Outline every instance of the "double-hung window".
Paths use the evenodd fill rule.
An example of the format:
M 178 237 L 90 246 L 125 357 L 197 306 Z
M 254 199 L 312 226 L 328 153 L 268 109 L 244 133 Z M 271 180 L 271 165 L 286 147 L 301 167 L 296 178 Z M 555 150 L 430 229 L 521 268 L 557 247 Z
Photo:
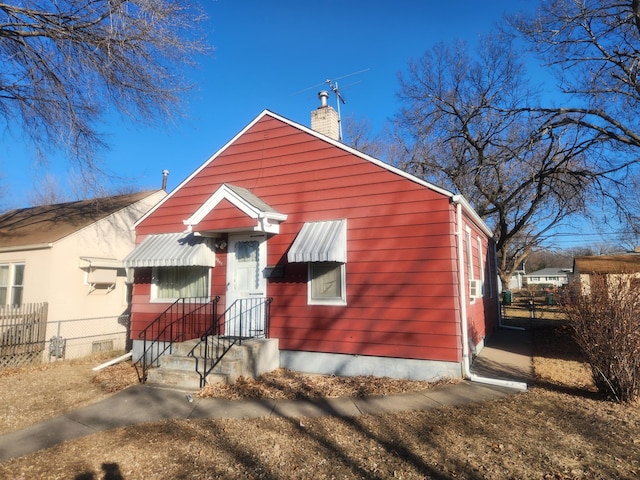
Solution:
M 11 306 L 17 306 L 22 304 L 23 296 L 25 263 L 11 263 L 9 264 L 0 264 L 0 306 L 10 305 Z
M 336 262 L 309 262 L 309 269 L 308 296 L 308 304 L 346 305 L 345 270 L 345 264 Z
M 201 266 L 186 266 L 184 267 L 154 267 L 153 271 L 152 298 L 156 301 L 174 301 L 181 298 L 196 298 L 205 299 L 209 297 L 209 293 L 210 277 L 209 276 L 210 268 Z
M 346 305 L 346 272 L 347 250 L 347 219 L 307 222 L 302 227 L 287 254 L 288 262 L 293 263 L 300 263 L 304 262 L 308 264 L 307 303 L 311 305 Z

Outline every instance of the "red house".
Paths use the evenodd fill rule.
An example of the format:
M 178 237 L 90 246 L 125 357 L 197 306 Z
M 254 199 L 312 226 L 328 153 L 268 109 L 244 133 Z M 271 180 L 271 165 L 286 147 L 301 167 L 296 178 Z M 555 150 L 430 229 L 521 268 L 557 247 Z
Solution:
M 136 224 L 137 246 L 124 262 L 133 274 L 132 320 L 133 358 L 140 358 L 148 347 L 141 339 L 153 329 L 165 342 L 200 337 L 214 322 L 227 320 L 215 333 L 237 338 L 258 337 L 278 339 L 280 367 L 306 372 L 345 375 L 372 375 L 416 379 L 464 376 L 470 355 L 482 348 L 485 338 L 499 322 L 493 235 L 465 199 L 342 144 L 337 138 L 337 112 L 325 104 L 312 113 L 312 129 L 265 110 Z M 215 313 L 202 307 L 218 296 Z M 200 312 L 195 321 L 183 317 L 182 312 Z M 164 316 L 164 326 L 150 326 Z

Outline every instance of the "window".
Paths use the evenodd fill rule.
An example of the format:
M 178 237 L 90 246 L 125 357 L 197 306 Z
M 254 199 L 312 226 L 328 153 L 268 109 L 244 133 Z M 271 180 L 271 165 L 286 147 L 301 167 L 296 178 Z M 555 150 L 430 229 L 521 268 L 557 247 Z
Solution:
M 479 278 L 482 284 L 484 284 L 485 277 L 484 266 L 484 257 L 481 238 L 477 236 L 478 263 L 479 265 Z
M 472 303 L 480 296 L 481 286 L 479 281 L 475 279 L 473 261 L 473 253 L 472 251 L 473 247 L 471 239 L 471 230 L 467 226 L 465 234 L 465 253 L 467 269 L 467 276 L 469 292 L 469 299 Z
M 23 296 L 24 277 L 25 263 L 16 263 L 14 264 L 4 264 L 0 265 L 0 305 L 7 305 L 16 306 L 22 304 Z
M 345 264 L 336 262 L 309 262 L 308 304 L 346 305 L 346 297 Z
M 208 298 L 209 294 L 209 267 L 193 266 L 189 267 L 155 267 L 153 270 L 153 279 L 152 298 L 155 300 L 168 300 L 172 301 L 181 298 Z
M 6 305 L 7 301 L 7 295 L 9 283 L 9 265 L 0 265 L 0 305 Z
M 478 255 L 479 275 L 479 295 L 480 297 L 484 296 L 485 292 L 485 282 L 484 259 L 484 254 L 482 246 L 482 242 L 480 237 L 477 237 L 477 251 Z
M 467 271 L 468 275 L 468 280 L 474 279 L 473 260 L 472 252 L 471 235 L 471 230 L 467 227 L 465 236 L 466 250 Z

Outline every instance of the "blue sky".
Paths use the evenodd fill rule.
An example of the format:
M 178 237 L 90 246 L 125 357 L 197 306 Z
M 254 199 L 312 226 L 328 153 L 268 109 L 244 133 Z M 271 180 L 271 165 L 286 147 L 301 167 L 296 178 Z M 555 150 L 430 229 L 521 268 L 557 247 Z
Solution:
M 264 1 L 228 0 L 204 0 L 208 14 L 207 31 L 215 52 L 210 58 L 203 58 L 196 70 L 186 73 L 198 88 L 189 94 L 184 117 L 168 125 L 160 121 L 152 127 L 116 117 L 110 118 L 104 126 L 111 148 L 100 157 L 110 170 L 128 179 L 126 183 L 141 189 L 160 188 L 162 169 L 170 170 L 168 185 L 170 191 L 228 141 L 265 108 L 308 126 L 311 109 L 318 107 L 317 86 L 328 79 L 336 80 L 348 102 L 342 108 L 342 115 L 369 119 L 376 131 L 400 109 L 396 97 L 398 89 L 397 73 L 405 69 L 410 59 L 418 57 L 437 43 L 461 38 L 473 42 L 482 34 L 487 33 L 505 12 L 513 12 L 527 5 L 524 0 L 460 0 L 456 2 L 405 0 L 394 1 L 364 0 L 314 2 L 281 0 Z M 23 138 L 1 135 L 0 140 L 5 146 L 0 154 L 0 185 L 5 192 L 2 199 L 4 209 L 27 206 L 38 183 L 33 177 L 42 174 L 43 169 L 36 164 L 33 151 Z M 54 156 L 46 168 L 63 186 L 70 166 L 60 156 Z

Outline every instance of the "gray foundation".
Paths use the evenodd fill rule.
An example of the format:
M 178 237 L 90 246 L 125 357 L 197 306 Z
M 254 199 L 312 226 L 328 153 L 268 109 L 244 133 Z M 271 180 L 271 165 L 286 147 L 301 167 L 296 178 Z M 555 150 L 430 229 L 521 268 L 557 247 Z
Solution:
M 280 351 L 280 366 L 286 369 L 308 373 L 334 375 L 351 377 L 352 376 L 371 375 L 379 377 L 386 377 L 411 380 L 425 380 L 432 381 L 445 378 L 462 378 L 462 368 L 460 363 L 451 362 L 381 357 L 294 351 Z

